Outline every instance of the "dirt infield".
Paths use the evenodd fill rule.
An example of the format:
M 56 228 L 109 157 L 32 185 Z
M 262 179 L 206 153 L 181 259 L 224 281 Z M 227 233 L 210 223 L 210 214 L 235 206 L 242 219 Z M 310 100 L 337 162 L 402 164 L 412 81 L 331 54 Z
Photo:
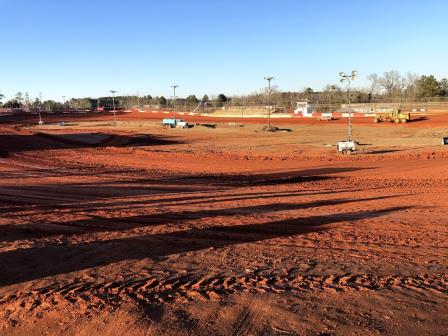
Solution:
M 93 335 L 440 335 L 446 335 L 448 322 L 448 148 L 441 145 L 441 138 L 448 135 L 448 115 L 429 115 L 405 125 L 376 125 L 366 120 L 355 120 L 354 136 L 360 143 L 360 151 L 354 156 L 337 155 L 332 145 L 346 136 L 346 121 L 274 120 L 276 125 L 292 132 L 263 132 L 261 120 L 219 120 L 215 118 L 182 116 L 195 126 L 189 129 L 161 129 L 158 114 L 118 114 L 118 125 L 111 124 L 109 115 L 48 117 L 45 125 L 37 126 L 31 117 L 1 117 L 0 122 L 0 334 L 5 335 Z
M 166 118 L 175 116 L 180 119 L 184 119 L 191 123 L 213 123 L 224 124 L 228 123 L 255 124 L 266 124 L 266 118 L 230 117 L 217 117 L 201 115 L 190 115 L 187 113 L 172 111 L 154 111 L 138 112 L 139 111 L 126 112 L 119 111 L 116 114 L 117 121 L 153 120 L 161 123 L 162 118 Z M 412 123 L 396 125 L 392 123 L 385 123 L 379 124 L 383 127 L 387 125 L 397 127 L 445 127 L 448 123 L 448 111 L 439 110 L 423 112 L 411 112 Z M 103 113 L 80 114 L 70 113 L 60 114 L 49 114 L 43 115 L 43 119 L 50 122 L 71 121 L 98 121 L 113 122 L 113 112 L 101 112 Z M 275 118 L 275 113 L 271 117 L 273 124 L 284 125 L 296 125 L 323 124 L 327 123 L 334 124 L 347 124 L 347 118 L 337 118 L 331 121 L 320 121 L 315 118 L 304 118 L 293 115 L 289 118 Z M 0 115 L 0 122 L 28 122 L 33 121 L 37 123 L 38 119 L 37 115 L 32 116 L 26 115 Z M 357 117 L 352 119 L 354 124 L 369 125 L 373 124 L 373 117 Z

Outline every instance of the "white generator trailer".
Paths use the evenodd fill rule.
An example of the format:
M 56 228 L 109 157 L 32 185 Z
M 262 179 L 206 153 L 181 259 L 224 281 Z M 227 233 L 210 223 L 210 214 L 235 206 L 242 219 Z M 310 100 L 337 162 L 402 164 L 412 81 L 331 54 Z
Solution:
M 356 149 L 356 142 L 354 141 L 341 141 L 337 143 L 337 151 L 338 153 L 347 154 L 352 154 Z

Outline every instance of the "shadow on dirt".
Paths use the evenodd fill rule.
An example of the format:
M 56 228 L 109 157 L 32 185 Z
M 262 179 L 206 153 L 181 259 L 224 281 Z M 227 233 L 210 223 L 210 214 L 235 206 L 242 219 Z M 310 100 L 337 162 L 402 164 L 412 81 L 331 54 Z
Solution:
M 292 129 L 286 128 L 282 128 L 271 126 L 264 126 L 261 130 L 261 131 L 266 132 L 270 132 L 274 133 L 281 132 L 292 132 Z M 255 132 L 259 132 L 257 129 Z
M 47 221 L 40 223 L 13 225 L 4 225 L 0 227 L 0 241 L 11 241 L 37 239 L 53 236 L 64 235 L 86 234 L 98 232 L 110 232 L 170 224 L 174 224 L 178 225 L 191 220 L 199 220 L 205 218 L 260 215 L 269 213 L 287 211 L 307 209 L 323 206 L 331 206 L 344 204 L 359 201 L 352 199 L 332 199 L 300 203 L 278 203 L 223 209 L 219 209 L 192 211 L 159 212 L 161 213 L 126 217 L 104 217 L 96 215 L 88 215 L 89 219 L 73 221 L 56 221 L 58 222 Z M 393 198 L 398 196 L 383 196 L 363 199 L 362 202 Z M 79 211 L 70 213 L 71 215 L 86 216 L 90 209 L 80 209 Z
M 407 122 L 415 122 L 424 121 L 428 120 L 428 117 L 422 116 L 418 117 L 413 117 Z
M 209 228 L 190 229 L 184 231 L 102 241 L 97 241 L 68 245 L 55 245 L 8 251 L 0 254 L 0 266 L 2 270 L 0 281 L 0 287 L 51 276 L 57 275 L 110 264 L 127 260 L 138 260 L 146 258 L 158 259 L 169 255 L 190 252 L 210 248 L 221 248 L 237 244 L 250 243 L 275 238 L 319 232 L 330 229 L 332 225 L 345 221 L 352 222 L 368 218 L 383 216 L 406 209 L 408 207 L 392 207 L 368 212 L 351 212 L 332 215 L 302 217 L 257 224 L 250 224 L 230 226 L 216 226 Z
M 21 152 L 25 151 L 40 150 L 67 149 L 104 147 L 108 146 L 115 147 L 159 146 L 164 145 L 171 145 L 184 143 L 179 141 L 158 136 L 148 135 L 116 135 L 104 133 L 48 134 L 50 133 L 38 133 L 34 134 L 0 134 L 0 140 L 1 148 L 0 150 L 3 154 Z
M 174 254 L 194 251 L 211 247 L 218 248 L 240 243 L 247 243 L 280 237 L 317 232 L 328 229 L 328 225 L 344 221 L 350 222 L 387 214 L 405 208 L 397 207 L 369 212 L 353 212 L 324 216 L 298 217 L 292 213 L 288 219 L 264 223 L 251 223 L 242 225 L 222 226 L 224 218 L 247 216 L 248 220 L 275 212 L 300 210 L 356 202 L 365 202 L 389 197 L 378 197 L 362 199 L 342 198 L 316 201 L 279 203 L 278 198 L 296 196 L 327 194 L 338 194 L 341 190 L 321 189 L 307 189 L 300 191 L 293 185 L 290 191 L 239 192 L 234 188 L 256 185 L 283 184 L 342 177 L 327 175 L 349 173 L 362 168 L 321 168 L 288 172 L 266 173 L 250 175 L 187 176 L 145 179 L 137 178 L 89 183 L 57 183 L 45 185 L 7 186 L 0 188 L 0 213 L 13 223 L 18 219 L 21 223 L 0 226 L 0 241 L 33 240 L 59 235 L 58 241 L 64 241 L 64 237 L 71 235 L 90 235 L 101 232 L 118 232 L 122 230 L 137 229 L 166 224 L 187 227 L 185 231 L 147 235 L 137 237 L 95 241 L 70 245 L 55 244 L 55 240 L 39 241 L 39 247 L 34 247 L 32 242 L 29 248 L 12 250 L 0 254 L 0 268 L 4 271 L 0 277 L 0 282 L 2 286 L 132 259 L 159 258 Z M 273 199 L 269 204 L 205 209 L 199 206 L 204 203 L 258 199 Z M 224 217 L 211 227 L 203 228 L 189 228 L 188 221 Z M 164 207 L 184 200 L 187 205 L 197 204 L 199 210 L 181 212 Z M 26 210 L 40 219 L 36 222 L 21 224 L 26 216 L 19 214 L 14 218 L 14 212 Z M 146 212 L 149 204 L 156 204 L 156 213 L 127 216 L 122 214 L 136 213 L 135 206 L 141 206 L 141 212 Z M 87 217 L 91 218 L 77 220 L 72 218 Z M 98 215 L 98 211 L 105 212 L 105 216 Z M 190 195 L 199 191 L 202 195 Z M 52 223 L 45 218 L 54 218 Z
M 202 123 L 198 123 L 195 125 L 199 126 L 203 126 L 203 127 L 215 129 L 217 125 L 218 124 Z
M 374 169 L 374 167 L 364 168 L 350 167 L 346 168 L 340 167 L 331 167 L 325 168 L 309 169 L 294 171 L 268 173 L 248 174 L 222 175 L 203 175 L 199 177 L 194 176 L 190 177 L 185 177 L 186 179 L 195 180 L 197 179 L 206 180 L 219 185 L 240 186 L 249 186 L 272 185 L 290 184 L 331 179 L 334 178 L 333 174 L 340 174 L 353 172 L 368 169 Z
M 404 151 L 404 149 L 400 150 L 397 149 L 393 150 L 389 150 L 383 149 L 385 150 L 374 150 L 362 152 L 362 154 L 372 155 L 373 154 L 382 154 L 393 153 L 400 152 Z
M 104 200 L 95 206 L 111 206 L 110 202 L 104 201 L 111 198 L 119 198 L 122 205 L 135 203 L 124 199 L 132 196 L 145 197 L 172 195 L 195 192 L 220 191 L 232 190 L 237 187 L 291 184 L 296 184 L 311 181 L 318 181 L 344 177 L 338 176 L 333 176 L 329 174 L 340 174 L 353 172 L 365 168 L 319 168 L 287 172 L 246 175 L 235 174 L 221 175 L 206 175 L 148 178 L 125 178 L 121 180 L 103 181 L 99 183 L 61 183 L 37 185 L 16 185 L 0 187 L 0 202 L 11 206 L 0 206 L 0 213 L 7 213 L 9 207 L 18 206 L 33 206 L 42 209 L 52 209 L 72 207 L 79 208 L 79 203 L 98 200 Z M 204 196 L 184 196 L 174 198 L 168 202 L 187 200 L 197 200 L 204 201 Z M 42 176 L 49 177 L 42 170 L 27 170 L 27 176 L 37 177 Z M 18 177 L 15 171 L 0 171 L 0 177 L 5 179 Z M 54 176 L 71 176 L 71 172 L 61 172 L 61 174 L 54 174 Z M 85 175 L 92 175 L 99 176 L 101 173 L 93 172 Z M 74 171 L 73 176 L 84 176 L 78 172 Z M 161 200 L 154 200 L 155 204 Z

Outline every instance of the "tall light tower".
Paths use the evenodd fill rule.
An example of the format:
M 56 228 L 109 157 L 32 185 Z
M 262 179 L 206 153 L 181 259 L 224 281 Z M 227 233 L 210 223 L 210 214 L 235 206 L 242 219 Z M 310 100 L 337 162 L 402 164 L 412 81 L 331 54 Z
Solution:
M 351 85 L 351 81 L 355 80 L 357 77 L 357 71 L 352 71 L 350 75 L 346 75 L 343 71 L 339 73 L 341 83 L 346 82 L 347 82 L 348 100 L 349 113 L 348 122 L 348 141 L 353 141 L 352 127 L 352 123 L 351 98 L 351 91 L 350 93 Z
M 268 129 L 272 128 L 271 127 L 270 119 L 271 111 L 270 99 L 271 91 L 271 80 L 275 78 L 271 76 L 267 76 L 263 78 L 268 81 Z
M 39 92 L 39 99 L 41 104 L 39 105 L 41 105 L 38 111 L 39 116 L 39 120 L 38 124 L 41 125 L 44 123 L 42 119 L 41 114 L 42 113 L 44 108 L 44 104 L 42 98 L 42 94 L 43 93 Z
M 178 85 L 176 84 L 174 85 L 171 86 L 171 87 L 173 90 L 173 112 L 175 111 L 176 105 L 176 88 L 178 88 Z
M 115 102 L 115 93 L 118 91 L 114 90 L 110 90 L 111 94 L 112 92 L 113 98 L 113 109 L 114 121 L 114 125 L 116 125 L 116 117 Z

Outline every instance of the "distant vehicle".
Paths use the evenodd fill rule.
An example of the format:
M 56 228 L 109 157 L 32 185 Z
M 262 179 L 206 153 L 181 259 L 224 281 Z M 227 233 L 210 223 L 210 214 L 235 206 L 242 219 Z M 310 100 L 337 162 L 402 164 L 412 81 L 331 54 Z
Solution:
M 318 117 L 318 120 L 323 121 L 329 121 L 334 119 L 333 116 L 334 115 L 330 112 L 328 113 L 322 113 L 320 117 Z
M 337 151 L 338 153 L 347 154 L 352 154 L 356 149 L 356 142 L 354 141 L 341 141 L 337 143 Z
M 162 120 L 162 126 L 166 128 L 189 128 L 189 124 L 185 121 L 181 119 L 176 119 L 175 117 L 173 118 L 166 118 Z
M 176 124 L 176 127 L 181 128 L 189 128 L 189 124 L 186 121 L 182 120 L 178 120 Z
M 400 109 L 396 109 L 398 110 L 392 110 L 391 112 L 378 114 L 374 119 L 374 123 L 376 123 L 386 121 L 397 123 L 405 123 L 411 120 L 411 118 L 410 113 L 402 113 Z
M 96 112 L 105 112 L 112 111 L 114 110 L 113 107 L 109 106 L 103 107 L 104 106 L 100 106 L 95 109 Z M 123 111 L 126 109 L 123 107 L 115 107 L 115 112 L 116 111 Z

